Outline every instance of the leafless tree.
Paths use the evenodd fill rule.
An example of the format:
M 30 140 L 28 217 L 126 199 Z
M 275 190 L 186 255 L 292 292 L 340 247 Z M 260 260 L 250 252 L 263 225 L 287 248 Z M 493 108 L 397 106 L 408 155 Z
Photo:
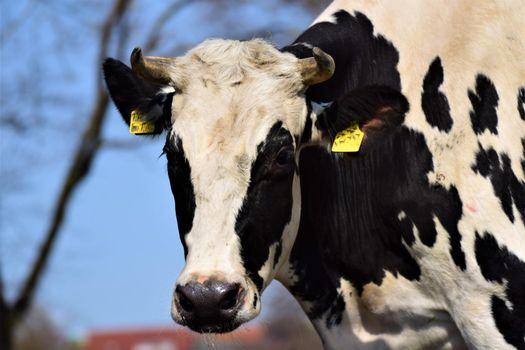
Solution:
M 100 144 L 101 127 L 105 117 L 109 98 L 107 93 L 100 82 L 97 87 L 96 100 L 87 125 L 82 135 L 65 179 L 61 187 L 60 193 L 55 203 L 51 221 L 44 235 L 44 239 L 19 292 L 13 302 L 9 303 L 5 296 L 3 283 L 0 277 L 0 344 L 3 349 L 11 349 L 13 336 L 15 328 L 30 308 L 33 301 L 34 295 L 57 239 L 67 207 L 75 189 L 89 172 L 92 162 L 98 151 Z M 108 53 L 109 41 L 118 23 L 125 15 L 129 6 L 130 0 L 115 0 L 111 12 L 102 25 L 99 43 L 99 63 Z
M 61 332 L 60 328 L 53 321 L 44 308 L 34 305 L 17 327 L 14 336 L 14 349 L 19 350 L 73 350 L 80 349 L 79 344 L 72 342 Z

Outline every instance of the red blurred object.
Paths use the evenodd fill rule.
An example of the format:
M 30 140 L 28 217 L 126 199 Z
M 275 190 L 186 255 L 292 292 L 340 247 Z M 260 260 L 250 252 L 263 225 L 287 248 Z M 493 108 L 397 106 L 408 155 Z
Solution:
M 87 350 L 188 350 L 199 348 L 199 345 L 206 342 L 202 335 L 180 328 L 159 327 L 159 328 L 126 329 L 116 330 L 99 330 L 91 332 L 88 337 L 84 349 Z M 259 343 L 265 338 L 265 330 L 260 327 L 251 327 L 227 334 L 221 335 L 212 335 L 213 343 L 224 345 L 230 343 L 247 345 Z
M 106 331 L 94 331 L 89 335 L 86 343 L 85 350 L 178 350 L 190 350 L 193 343 L 197 340 L 197 336 L 183 329 L 175 329 L 166 327 L 164 328 L 136 329 L 110 330 Z

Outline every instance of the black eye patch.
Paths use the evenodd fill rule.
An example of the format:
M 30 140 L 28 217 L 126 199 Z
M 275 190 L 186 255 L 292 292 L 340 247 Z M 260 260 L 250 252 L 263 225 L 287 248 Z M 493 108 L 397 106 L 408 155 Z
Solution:
M 168 135 L 163 151 L 167 159 L 167 169 L 171 188 L 175 201 L 176 213 L 180 236 L 184 249 L 185 257 L 188 251 L 184 236 L 191 230 L 195 213 L 196 204 L 193 184 L 191 180 L 191 167 L 185 156 L 181 138 L 171 139 Z
M 294 147 L 293 138 L 289 131 L 282 127 L 282 122 L 278 122 L 273 125 L 268 134 L 266 140 L 257 146 L 257 157 L 252 167 L 251 183 L 256 183 L 273 175 L 278 175 L 295 169 L 294 152 Z
M 241 255 L 244 266 L 248 274 L 260 291 L 264 282 L 258 272 L 269 258 L 270 246 L 281 241 L 284 229 L 291 219 L 293 200 L 292 188 L 295 165 L 294 156 L 294 144 L 292 134 L 282 126 L 282 122 L 277 122 L 270 129 L 265 140 L 257 148 L 257 158 L 252 164 L 250 180 L 250 184 L 244 199 L 243 204 L 236 218 L 235 231 L 239 236 L 241 244 Z

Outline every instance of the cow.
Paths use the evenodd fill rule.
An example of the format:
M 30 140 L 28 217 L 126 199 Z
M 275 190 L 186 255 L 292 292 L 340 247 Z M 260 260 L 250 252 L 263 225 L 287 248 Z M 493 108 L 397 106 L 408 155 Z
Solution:
M 263 40 L 208 40 L 178 58 L 145 56 L 138 47 L 131 55 L 131 68 L 112 58 L 104 62 L 104 75 L 111 97 L 133 133 L 149 135 L 166 134 L 165 156 L 186 263 L 175 285 L 171 318 L 197 332 L 212 333 L 229 332 L 260 314 L 261 294 L 274 278 L 283 284 L 297 300 L 314 325 L 327 349 L 525 349 L 525 8 L 519 0 L 484 1 L 340 0 L 333 2 L 295 42 L 280 49 Z

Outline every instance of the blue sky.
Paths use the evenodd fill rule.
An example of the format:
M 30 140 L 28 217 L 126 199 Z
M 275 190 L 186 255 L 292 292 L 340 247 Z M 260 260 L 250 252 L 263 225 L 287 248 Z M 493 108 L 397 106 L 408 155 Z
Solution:
M 37 299 L 69 334 L 80 335 L 94 328 L 171 324 L 169 313 L 173 285 L 183 265 L 183 255 L 176 224 L 173 199 L 166 174 L 164 157 L 159 157 L 162 148 L 163 138 L 141 142 L 129 133 L 112 105 L 104 130 L 104 138 L 133 141 L 134 146 L 125 150 L 103 149 L 94 164 L 89 177 L 76 191 L 48 270 L 40 287 Z M 81 130 L 89 115 L 98 68 L 96 64 L 97 29 L 109 9 L 107 1 L 96 0 L 89 2 L 59 1 L 49 5 L 27 1 L 2 2 L 1 88 L 0 111 L 5 117 L 16 113 L 27 125 L 27 130 L 20 133 L 2 126 L 0 133 L 0 256 L 9 294 L 13 295 L 42 237 L 61 181 Z M 168 50 L 178 43 L 197 43 L 208 37 L 222 37 L 234 27 L 271 33 L 273 27 L 285 23 L 288 32 L 268 36 L 279 44 L 285 44 L 289 37 L 294 37 L 313 20 L 311 15 L 291 5 L 274 9 L 274 1 L 258 2 L 232 1 L 217 20 L 216 13 L 208 11 L 205 2 L 196 2 L 179 13 L 169 24 L 169 35 L 163 35 L 163 48 Z M 131 38 L 126 45 L 126 55 L 142 41 L 165 2 L 135 1 L 130 19 Z M 30 93 L 39 97 L 28 104 L 26 95 Z M 70 30 L 63 43 L 60 28 Z M 276 293 L 269 291 L 263 301 Z M 73 12 L 77 13 L 75 18 L 67 18 Z M 20 24 L 14 20 L 22 17 Z

